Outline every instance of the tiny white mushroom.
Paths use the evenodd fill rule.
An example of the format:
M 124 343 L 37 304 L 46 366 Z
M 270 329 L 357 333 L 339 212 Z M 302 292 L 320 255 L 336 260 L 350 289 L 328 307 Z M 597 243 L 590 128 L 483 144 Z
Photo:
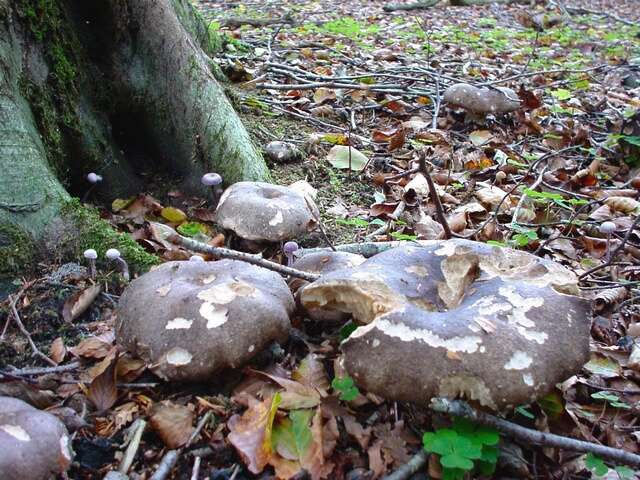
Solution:
M 98 256 L 96 250 L 92 249 L 89 249 L 85 250 L 83 255 L 88 261 L 90 278 L 95 278 L 96 274 L 96 269 L 95 262 Z
M 121 256 L 120 250 L 113 248 L 107 250 L 105 254 L 108 259 L 116 263 L 118 271 L 122 274 L 122 276 L 125 281 L 129 281 L 130 277 L 128 264 Z

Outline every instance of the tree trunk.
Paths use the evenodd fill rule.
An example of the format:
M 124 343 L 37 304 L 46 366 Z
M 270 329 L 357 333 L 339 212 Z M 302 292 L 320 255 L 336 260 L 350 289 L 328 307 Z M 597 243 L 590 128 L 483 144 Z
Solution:
M 210 57 L 216 45 L 215 33 L 210 32 L 188 0 L 0 0 L 0 213 L 0 254 L 16 250 L 13 228 L 18 226 L 36 239 L 60 244 L 58 236 L 71 224 L 74 237 L 85 230 L 87 211 L 78 213 L 78 206 L 68 207 L 71 195 L 82 196 L 90 186 L 85 176 L 93 170 L 105 178 L 92 193 L 106 201 L 140 192 L 147 182 L 169 181 L 171 186 L 190 193 L 202 192 L 199 177 L 206 171 L 219 171 L 227 184 L 242 180 L 267 180 L 269 171 L 215 77 L 215 65 Z M 109 245 L 93 245 L 90 237 L 73 248 L 92 246 L 100 251 L 125 241 L 110 235 Z

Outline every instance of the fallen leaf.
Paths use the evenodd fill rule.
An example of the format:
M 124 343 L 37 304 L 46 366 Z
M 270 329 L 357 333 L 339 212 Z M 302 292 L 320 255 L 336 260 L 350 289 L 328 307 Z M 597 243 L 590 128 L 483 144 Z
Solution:
M 166 207 L 161 210 L 161 216 L 170 222 L 175 223 L 180 223 L 185 221 L 187 217 L 185 213 L 181 210 L 173 207 Z
M 67 351 L 62 337 L 57 337 L 52 343 L 50 347 L 50 358 L 57 364 L 61 363 L 66 355 Z
M 341 169 L 348 169 L 351 167 L 351 171 L 362 171 L 368 162 L 368 158 L 358 150 L 353 147 L 338 145 L 336 145 L 328 152 L 327 159 L 334 168 Z M 349 162 L 349 156 L 351 156 L 351 162 Z
M 255 474 L 259 474 L 268 463 L 273 451 L 271 436 L 274 419 L 281 399 L 280 394 L 277 393 L 261 402 L 256 402 L 245 411 L 243 415 L 235 415 L 230 418 L 227 424 L 230 432 L 227 438 L 237 451 L 249 470 Z
M 176 404 L 169 401 L 164 401 L 153 406 L 150 419 L 150 424 L 169 449 L 175 449 L 185 445 L 189 439 L 194 430 L 193 423 L 194 415 L 192 410 L 185 406 Z
M 303 384 L 313 388 L 320 392 L 321 396 L 325 396 L 330 386 L 325 368 L 318 355 L 311 353 L 302 359 L 297 369 L 292 374 L 293 379 Z
M 335 90 L 323 87 L 320 87 L 314 91 L 313 99 L 316 104 L 320 105 L 326 102 L 331 101 L 336 99 L 337 97 Z
M 68 351 L 75 356 L 90 358 L 101 359 L 105 357 L 112 349 L 112 345 L 97 337 L 93 336 L 92 337 L 88 337 L 82 340 L 77 346 L 69 348 Z
M 94 405 L 98 412 L 104 412 L 113 406 L 117 400 L 116 373 L 116 365 L 118 355 L 114 348 L 112 356 L 108 359 L 110 363 L 106 369 L 92 380 L 87 390 L 87 397 Z
M 486 130 L 475 130 L 469 134 L 469 139 L 474 146 L 480 146 L 488 143 L 493 139 L 493 135 L 490 131 Z
M 68 298 L 65 302 L 62 311 L 64 321 L 68 323 L 73 321 L 85 312 L 97 297 L 101 291 L 101 284 L 95 284 L 85 289 L 77 291 Z

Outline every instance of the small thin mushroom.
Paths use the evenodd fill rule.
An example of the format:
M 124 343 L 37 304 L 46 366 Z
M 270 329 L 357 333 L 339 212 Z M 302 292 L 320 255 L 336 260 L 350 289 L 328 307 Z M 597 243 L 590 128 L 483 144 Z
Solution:
M 238 182 L 227 188 L 220 199 L 216 212 L 216 220 L 223 228 L 234 231 L 241 239 L 260 242 L 273 242 L 286 241 L 313 230 L 317 225 L 318 211 L 312 199 L 308 196 L 300 193 L 291 188 L 260 182 Z
M 518 96 L 514 90 L 506 87 L 476 87 L 468 84 L 461 83 L 453 85 L 446 89 L 443 95 L 444 102 L 452 106 L 462 108 L 476 114 L 496 114 L 512 112 L 520 108 L 520 101 Z
M 84 258 L 87 259 L 89 265 L 89 269 L 90 279 L 94 279 L 96 275 L 96 260 L 98 256 L 96 250 L 92 249 L 86 249 L 83 254 Z
M 121 256 L 120 250 L 113 248 L 107 250 L 105 254 L 108 259 L 116 263 L 118 271 L 120 272 L 122 276 L 125 281 L 129 281 L 130 277 L 129 268 L 127 263 Z
M 287 259 L 287 266 L 291 267 L 294 262 L 294 256 L 295 252 L 299 250 L 299 245 L 293 241 L 289 241 L 284 244 L 283 248 L 283 252 Z
M 0 453 L 0 471 L 2 480 L 47 480 L 65 472 L 71 464 L 73 456 L 69 435 L 63 423 L 54 415 L 37 409 L 22 401 L 12 397 L 0 396 Z
M 360 325 L 342 345 L 345 368 L 359 386 L 382 397 L 425 404 L 433 397 L 455 398 L 461 396 L 498 411 L 534 401 L 552 390 L 556 384 L 578 372 L 589 357 L 590 303 L 579 296 L 576 275 L 558 264 L 524 252 L 458 239 L 422 242 L 422 246 L 403 246 L 378 254 L 356 267 L 326 274 L 301 290 L 301 303 L 307 309 L 333 309 L 352 314 Z
M 213 172 L 202 175 L 201 182 L 204 185 L 212 188 L 213 202 L 214 208 L 218 203 L 218 201 L 223 190 L 222 185 L 223 179 L 218 173 Z
M 210 380 L 217 372 L 225 368 L 239 368 L 272 342 L 286 340 L 290 329 L 290 316 L 294 307 L 294 301 L 290 291 L 281 276 L 269 270 L 236 260 L 221 260 L 214 262 L 185 261 L 166 263 L 132 281 L 122 294 L 118 307 L 118 321 L 116 327 L 116 336 L 118 344 L 146 361 L 156 375 L 165 380 L 192 381 Z

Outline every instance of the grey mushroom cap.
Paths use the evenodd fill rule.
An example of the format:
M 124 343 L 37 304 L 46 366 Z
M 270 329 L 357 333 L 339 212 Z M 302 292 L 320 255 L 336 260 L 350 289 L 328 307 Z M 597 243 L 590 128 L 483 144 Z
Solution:
M 2 452 L 0 456 L 0 470 L 3 480 L 19 480 L 23 479 L 38 480 L 46 480 L 67 470 L 71 463 L 73 456 L 71 448 L 71 441 L 64 425 L 59 419 L 50 413 L 39 410 L 24 402 L 12 397 L 0 396 L 0 448 Z
M 296 269 L 311 273 L 327 274 L 338 270 L 351 269 L 359 265 L 365 261 L 364 257 L 360 255 L 352 253 L 336 251 L 329 251 L 327 252 L 316 252 L 305 255 L 298 259 L 293 263 L 292 267 Z M 348 314 L 334 309 L 321 308 L 313 309 L 306 309 L 300 305 L 300 297 L 302 290 L 310 283 L 300 279 L 294 279 L 289 282 L 290 287 L 296 294 L 296 301 L 298 306 L 307 317 L 316 321 L 333 321 L 331 322 L 343 321 L 348 318 Z
M 450 105 L 463 108 L 472 112 L 480 114 L 499 113 L 507 113 L 519 109 L 521 105 L 520 100 L 516 92 L 510 88 L 504 87 L 488 88 L 490 87 L 476 87 L 468 84 L 461 83 L 450 86 L 446 89 L 443 95 L 444 102 Z
M 216 220 L 223 228 L 234 231 L 238 236 L 246 240 L 275 242 L 288 240 L 313 230 L 316 226 L 318 211 L 312 199 L 287 187 L 260 182 L 238 182 L 227 188 L 221 197 L 216 210 Z
M 214 262 L 168 262 L 134 280 L 124 292 L 119 302 L 116 335 L 118 343 L 150 364 L 154 373 L 166 380 L 196 381 L 209 379 L 221 369 L 241 366 L 272 342 L 286 340 L 290 327 L 290 316 L 294 307 L 293 298 L 284 280 L 274 272 L 239 261 L 222 260 Z
M 553 389 L 556 384 L 578 372 L 589 357 L 590 303 L 578 296 L 577 279 L 574 274 L 558 264 L 524 252 L 458 239 L 452 240 L 423 242 L 423 246 L 404 246 L 378 254 L 355 268 L 331 272 L 303 289 L 300 302 L 307 309 L 330 308 L 350 313 L 360 325 L 342 345 L 345 368 L 361 388 L 386 398 L 426 404 L 434 397 L 463 397 L 495 410 L 507 409 L 536 400 Z

